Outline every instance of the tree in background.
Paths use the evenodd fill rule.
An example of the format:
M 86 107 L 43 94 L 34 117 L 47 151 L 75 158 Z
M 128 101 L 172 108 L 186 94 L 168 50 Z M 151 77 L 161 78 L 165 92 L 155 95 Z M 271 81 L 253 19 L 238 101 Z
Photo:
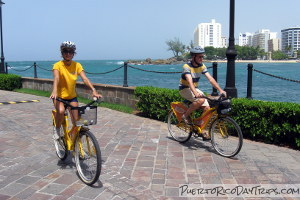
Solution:
M 186 47 L 179 39 L 180 38 L 175 38 L 174 40 L 170 40 L 166 41 L 166 43 L 168 47 L 168 51 L 172 51 L 174 55 L 178 60 L 179 58 L 179 52 L 182 56 L 185 53 Z
M 286 54 L 281 51 L 273 51 L 272 54 L 272 59 L 274 60 L 278 60 L 287 59 L 288 57 Z

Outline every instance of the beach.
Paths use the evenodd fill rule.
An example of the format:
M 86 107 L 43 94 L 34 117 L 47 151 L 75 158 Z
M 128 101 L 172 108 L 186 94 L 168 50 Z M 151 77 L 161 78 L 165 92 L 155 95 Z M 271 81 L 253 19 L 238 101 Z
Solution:
M 236 63 L 300 63 L 300 60 L 235 60 Z M 222 60 L 208 61 L 208 60 L 205 62 L 214 62 L 223 63 L 227 63 L 227 60 Z

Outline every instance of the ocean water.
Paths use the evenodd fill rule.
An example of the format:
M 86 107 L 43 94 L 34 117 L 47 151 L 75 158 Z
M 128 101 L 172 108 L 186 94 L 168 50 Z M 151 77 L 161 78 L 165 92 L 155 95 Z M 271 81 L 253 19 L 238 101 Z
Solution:
M 253 71 L 253 82 L 252 95 L 253 99 L 282 102 L 289 102 L 300 103 L 300 83 L 283 80 Z M 124 68 L 119 68 L 124 64 L 124 60 L 82 60 L 78 61 L 83 65 L 89 79 L 94 83 L 117 85 L 123 85 L 124 75 Z M 180 73 L 156 73 L 143 71 L 129 67 L 128 68 L 128 86 L 151 86 L 165 88 L 177 89 L 178 87 L 180 77 Z M 253 63 L 254 69 L 270 74 L 293 80 L 300 80 L 300 63 Z M 238 97 L 247 97 L 247 63 L 236 63 L 235 68 L 235 82 L 238 94 Z M 34 75 L 33 65 L 34 61 L 27 61 L 25 62 L 8 62 L 9 67 L 7 72 L 27 77 L 33 77 Z M 129 65 L 143 70 L 165 72 L 180 72 L 182 68 L 182 64 L 178 64 L 176 65 Z M 37 65 L 37 74 L 38 78 L 52 78 L 52 66 L 57 61 L 36 61 Z M 218 63 L 218 81 L 221 87 L 224 88 L 226 84 L 226 73 L 227 63 Z M 199 85 L 200 89 L 208 93 L 212 93 L 212 88 L 204 76 L 201 77 Z M 212 63 L 204 63 L 208 67 L 212 66 Z M 109 72 L 118 68 L 120 69 L 113 72 Z M 208 70 L 212 75 L 212 68 Z

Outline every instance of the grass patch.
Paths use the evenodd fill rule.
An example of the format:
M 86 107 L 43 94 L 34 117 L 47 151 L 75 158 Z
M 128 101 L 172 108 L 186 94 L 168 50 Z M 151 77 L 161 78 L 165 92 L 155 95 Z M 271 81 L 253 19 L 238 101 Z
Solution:
M 109 103 L 105 102 L 102 102 L 98 105 L 101 107 L 109 108 L 110 109 L 115 110 L 126 113 L 132 114 L 134 110 L 133 108 L 124 105 L 118 104 Z M 14 89 L 15 92 L 30 94 L 38 96 L 48 97 L 52 94 L 50 92 L 37 90 L 21 88 L 22 89 Z M 90 102 L 92 100 L 86 98 L 78 97 L 78 101 L 86 104 Z

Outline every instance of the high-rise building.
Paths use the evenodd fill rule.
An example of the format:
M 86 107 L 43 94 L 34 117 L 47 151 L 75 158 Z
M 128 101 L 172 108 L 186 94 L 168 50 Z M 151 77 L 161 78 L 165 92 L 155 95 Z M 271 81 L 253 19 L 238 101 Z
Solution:
M 293 56 L 294 55 L 296 51 L 300 50 L 300 27 L 294 27 L 290 28 L 281 30 L 281 38 L 282 42 L 281 43 L 281 47 L 282 51 L 291 56 Z
M 270 32 L 270 30 L 266 29 L 262 29 L 258 31 L 253 35 L 252 42 L 252 46 L 254 47 L 258 47 L 262 49 L 266 52 L 268 52 L 269 48 L 268 47 L 268 40 L 273 39 L 275 39 L 277 37 L 277 33 L 275 32 Z
M 216 23 L 215 19 L 212 19 L 211 23 L 202 23 L 198 24 L 194 32 L 194 42 L 196 46 L 200 46 L 204 47 L 211 46 L 217 48 L 225 47 L 223 43 L 222 45 L 222 36 L 221 38 L 222 32 L 222 27 L 220 23 Z
M 240 46 L 251 46 L 252 44 L 252 38 L 253 34 L 248 32 L 244 33 L 240 33 L 239 35 L 238 44 Z
M 281 50 L 281 44 L 280 42 L 281 40 L 277 38 L 272 39 L 268 40 L 268 52 L 271 52 Z

